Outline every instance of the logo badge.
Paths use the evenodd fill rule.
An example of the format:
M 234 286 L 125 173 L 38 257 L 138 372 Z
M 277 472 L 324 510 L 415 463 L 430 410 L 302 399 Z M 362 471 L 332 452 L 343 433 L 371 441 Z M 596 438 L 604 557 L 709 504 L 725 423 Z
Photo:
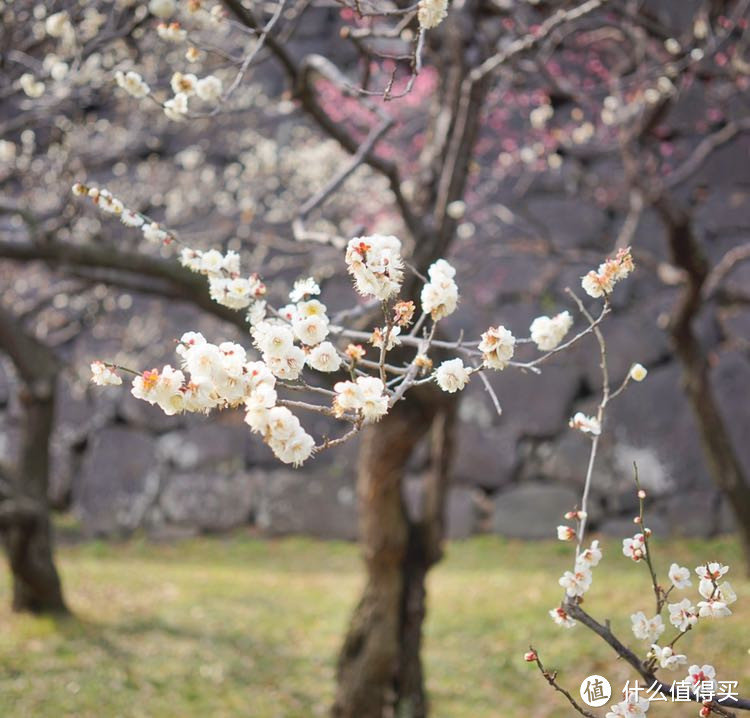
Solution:
M 580 688 L 580 694 L 581 698 L 586 705 L 594 707 L 600 707 L 609 701 L 611 697 L 611 686 L 607 679 L 599 675 L 591 675 L 582 682 Z

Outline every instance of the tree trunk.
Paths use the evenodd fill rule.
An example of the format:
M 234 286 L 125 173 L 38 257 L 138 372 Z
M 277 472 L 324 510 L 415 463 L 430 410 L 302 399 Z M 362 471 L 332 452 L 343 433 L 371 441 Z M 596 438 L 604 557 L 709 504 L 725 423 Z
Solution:
M 409 525 L 409 538 L 403 572 L 400 633 L 400 657 L 396 680 L 397 716 L 408 716 L 412 718 L 424 718 L 428 713 L 428 704 L 425 692 L 421 656 L 423 622 L 426 614 L 426 589 L 425 582 L 429 569 L 442 558 L 442 542 L 444 534 L 444 521 L 445 499 L 450 479 L 451 459 L 453 455 L 457 404 L 448 401 L 438 408 L 432 422 L 430 441 L 430 461 L 428 473 L 423 477 L 422 500 L 418 519 Z
M 451 443 L 445 432 L 452 426 L 453 406 L 444 403 L 434 390 L 416 392 L 397 404 L 382 421 L 364 431 L 358 471 L 358 495 L 360 510 L 360 530 L 367 575 L 364 593 L 354 612 L 339 659 L 337 674 L 337 693 L 332 715 L 336 718 L 382 718 L 389 716 L 416 718 L 426 715 L 427 709 L 423 685 L 420 655 L 422 623 L 425 611 L 424 579 L 430 567 L 439 557 L 439 546 L 442 535 L 442 499 L 438 513 L 440 520 L 437 528 L 427 516 L 419 522 L 410 521 L 403 502 L 402 486 L 406 463 L 416 446 L 432 427 L 432 442 L 441 441 L 445 450 L 434 451 L 425 493 L 426 498 L 430 486 L 447 480 L 447 461 L 436 467 L 433 458 L 445 459 Z
M 26 332 L 14 316 L 0 308 L 0 348 L 10 356 L 16 368 L 21 386 L 19 396 L 22 409 L 21 442 L 17 466 L 3 472 L 4 478 L 0 483 L 0 537 L 7 555 L 13 579 L 13 610 L 20 611 L 61 613 L 67 611 L 58 574 L 53 560 L 52 537 L 47 496 L 49 472 L 49 443 L 54 421 L 55 391 L 59 365 L 52 351 Z
M 686 287 L 673 312 L 670 327 L 676 353 L 681 362 L 684 386 L 699 428 L 700 438 L 713 480 L 727 499 L 734 514 L 743 549 L 748 573 L 750 573 L 750 486 L 729 434 L 711 385 L 709 366 L 706 355 L 692 324 L 703 306 L 702 290 L 708 275 L 708 264 L 694 232 L 690 216 L 665 195 L 657 201 L 656 206 L 665 225 L 673 263 L 685 272 Z
M 21 402 L 24 409 L 22 445 L 14 496 L 2 503 L 3 520 L 0 526 L 13 580 L 12 610 L 38 613 L 49 612 L 66 612 L 60 580 L 53 561 L 51 528 L 46 494 L 49 462 L 49 440 L 54 414 L 54 387 L 41 382 L 31 390 L 25 386 L 21 393 Z

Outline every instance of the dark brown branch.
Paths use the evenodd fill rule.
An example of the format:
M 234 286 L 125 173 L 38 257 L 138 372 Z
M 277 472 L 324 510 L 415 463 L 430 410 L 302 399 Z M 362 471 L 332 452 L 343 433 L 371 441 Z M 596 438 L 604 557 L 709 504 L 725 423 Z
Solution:
M 71 245 L 51 240 L 37 244 L 0 241 L 0 258 L 17 261 L 42 261 L 55 270 L 66 266 L 110 269 L 166 281 L 173 292 L 170 296 L 178 295 L 202 309 L 243 329 L 247 328 L 243 314 L 217 304 L 211 299 L 205 278 L 186 269 L 173 260 L 166 260 L 144 254 L 125 252 L 106 245 Z
M 542 663 L 536 650 L 530 645 L 530 650 L 534 655 L 534 661 L 545 679 L 554 689 L 564 695 L 573 708 L 580 714 L 589 718 L 598 718 L 596 715 L 586 710 L 578 704 L 570 693 L 557 682 L 557 672 L 551 672 L 546 669 Z
M 641 660 L 614 635 L 608 624 L 601 624 L 580 607 L 575 601 L 571 600 L 565 603 L 564 608 L 570 617 L 580 622 L 599 636 L 649 684 L 649 688 L 653 687 L 660 693 L 667 696 L 672 696 L 672 687 L 660 681 L 653 672 L 649 671 Z M 718 714 L 728 717 L 735 715 L 724 708 L 724 706 L 742 710 L 750 710 L 750 699 L 728 697 L 721 705 L 714 702 L 711 707 Z M 701 699 L 691 693 L 691 701 L 702 703 Z

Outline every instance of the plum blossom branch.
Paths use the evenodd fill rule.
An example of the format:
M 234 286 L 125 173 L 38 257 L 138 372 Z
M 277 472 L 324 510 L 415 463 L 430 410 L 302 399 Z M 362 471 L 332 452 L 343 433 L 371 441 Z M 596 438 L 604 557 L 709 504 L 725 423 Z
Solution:
M 575 700 L 569 691 L 561 686 L 557 680 L 557 671 L 551 672 L 545 668 L 540 659 L 538 653 L 531 645 L 528 652 L 525 655 L 525 661 L 535 663 L 544 678 L 554 689 L 562 694 L 576 711 L 587 718 L 598 718 L 595 714 L 585 709 L 579 704 Z

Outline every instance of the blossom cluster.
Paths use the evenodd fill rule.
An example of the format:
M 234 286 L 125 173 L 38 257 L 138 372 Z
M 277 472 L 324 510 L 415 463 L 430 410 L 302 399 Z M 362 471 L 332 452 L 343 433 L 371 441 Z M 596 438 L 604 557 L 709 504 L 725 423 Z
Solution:
M 385 387 L 382 381 L 376 377 L 358 377 L 355 382 L 349 381 L 335 383 L 334 390 L 336 394 L 333 404 L 334 412 L 340 417 L 348 411 L 358 412 L 366 422 L 374 422 L 383 417 L 388 412 L 388 397 L 385 393 Z
M 581 285 L 589 296 L 597 298 L 611 294 L 617 282 L 627 277 L 634 269 L 634 264 L 631 253 L 630 247 L 619 250 L 614 258 L 608 260 L 600 265 L 597 271 L 590 271 L 583 277 Z
M 484 366 L 501 370 L 505 368 L 513 356 L 515 349 L 516 339 L 510 331 L 501 325 L 497 327 L 491 327 L 481 335 L 481 341 L 477 347 L 482 353 Z
M 447 16 L 448 0 L 420 0 L 418 4 L 418 20 L 421 28 L 430 29 L 437 27 Z
M 264 310 L 264 305 L 260 300 L 266 295 L 266 287 L 256 273 L 246 277 L 240 276 L 240 256 L 235 252 L 230 250 L 224 254 L 215 249 L 203 251 L 183 246 L 180 256 L 179 262 L 188 269 L 206 276 L 209 283 L 210 296 L 215 302 L 233 309 L 245 309 L 254 303 L 259 305 L 255 312 Z
M 540 351 L 551 351 L 557 348 L 571 328 L 573 324 L 573 319 L 568 311 L 564 311 L 551 318 L 547 316 L 542 316 L 535 318 L 530 327 L 531 340 L 535 343 Z
M 398 293 L 403 279 L 403 261 L 401 255 L 401 242 L 396 237 L 388 235 L 372 235 L 367 237 L 359 237 L 351 239 L 347 246 L 345 258 L 348 272 L 354 277 L 356 290 L 364 296 L 371 295 L 382 300 L 387 300 Z
M 281 462 L 299 465 L 313 453 L 314 441 L 302 428 L 299 421 L 287 407 L 277 405 L 276 377 L 265 362 L 248 360 L 246 350 L 239 344 L 227 342 L 216 345 L 208 342 L 201 333 L 189 332 L 182 336 L 176 351 L 181 359 L 182 371 L 167 365 L 162 368 L 143 372 L 134 379 L 131 392 L 135 397 L 157 405 L 168 415 L 183 412 L 207 412 L 215 408 L 230 408 L 244 405 L 246 410 L 245 420 L 253 432 L 260 434 Z
M 429 281 L 423 287 L 420 298 L 423 312 L 430 315 L 433 320 L 437 321 L 453 313 L 456 309 L 459 297 L 458 288 L 454 280 L 455 270 L 446 260 L 440 259 L 431 265 L 428 271 Z
M 592 573 L 591 569 L 599 564 L 602 558 L 602 553 L 598 541 L 594 539 L 588 549 L 582 551 L 578 554 L 573 571 L 567 571 L 559 578 L 559 584 L 565 589 L 565 593 L 568 598 L 582 597 L 592 584 Z M 549 611 L 550 616 L 560 625 L 568 628 L 575 625 L 575 621 L 569 617 L 564 608 L 560 607 Z M 567 540 L 569 535 L 567 531 L 561 531 L 567 527 L 559 527 L 558 536 Z
M 173 121 L 183 121 L 189 110 L 189 98 L 195 96 L 205 102 L 215 105 L 221 100 L 223 88 L 222 80 L 212 74 L 199 79 L 195 74 L 176 72 L 171 76 L 170 85 L 174 95 L 163 103 L 163 109 L 166 116 Z M 119 87 L 135 98 L 141 99 L 151 95 L 151 89 L 139 73 L 132 70 L 127 72 L 119 71 L 115 72 L 115 80 Z M 169 26 L 162 34 L 178 32 L 185 32 L 174 28 L 170 31 Z
M 114 196 L 107 189 L 90 186 L 77 182 L 72 187 L 73 194 L 77 196 L 88 196 L 97 207 L 105 213 L 117 216 L 125 226 L 140 229 L 144 238 L 150 242 L 161 243 L 168 243 L 174 239 L 173 235 L 158 224 L 149 220 L 146 216 L 139 212 L 126 207 L 123 201 Z
M 361 344 L 349 343 L 344 349 L 337 345 L 338 338 L 368 337 L 331 324 L 326 307 L 317 297 L 322 290 L 311 276 L 297 280 L 288 295 L 289 303 L 276 308 L 268 302 L 266 286 L 257 274 L 242 275 L 240 255 L 235 251 L 199 250 L 182 244 L 178 261 L 187 269 L 206 277 L 211 299 L 233 310 L 245 310 L 253 345 L 261 360 L 252 361 L 243 346 L 229 342 L 214 345 L 196 332 L 187 332 L 177 348 L 183 365 L 177 370 L 168 365 L 136 374 L 131 393 L 171 414 L 246 406 L 246 421 L 283 462 L 299 464 L 312 455 L 315 445 L 289 408 L 297 406 L 350 422 L 356 432 L 362 424 L 380 420 L 413 384 L 432 381 L 444 392 L 455 393 L 465 388 L 473 373 L 506 367 L 514 355 L 517 338 L 503 325 L 489 327 L 478 342 L 454 344 L 459 356 L 445 360 L 434 370 L 429 354 L 437 323 L 455 311 L 459 297 L 455 268 L 443 258 L 432 263 L 420 295 L 422 314 L 408 335 L 404 332 L 414 319 L 415 303 L 398 298 L 405 272 L 400 239 L 389 235 L 371 235 L 352 238 L 346 247 L 345 262 L 358 293 L 381 300 L 385 326 L 377 326 L 369 337 L 370 344 L 379 351 L 378 361 L 368 360 Z M 124 224 L 139 229 L 149 241 L 179 242 L 178 238 L 143 214 L 129 209 L 107 190 L 76 183 L 73 194 L 90 197 L 103 212 L 118 216 Z M 568 311 L 552 317 L 539 317 L 532 325 L 532 340 L 541 349 L 557 346 L 573 323 Z M 575 574 L 567 579 L 570 590 L 584 591 L 590 581 L 589 567 L 599 560 L 597 545 L 582 554 Z M 287 382 L 285 388 L 311 390 L 330 397 L 330 404 L 278 400 L 276 381 Z M 328 374 L 346 368 L 350 378 L 334 383 L 333 390 L 311 386 L 304 374 L 305 369 Z M 119 377 L 111 364 L 92 363 L 92 380 L 99 384 L 114 384 Z M 411 362 L 400 367 L 387 364 L 385 355 L 399 344 L 415 349 Z M 193 85 L 193 76 L 173 76 L 174 89 L 184 91 Z M 138 77 L 122 77 L 122 82 L 138 85 Z M 377 376 L 369 376 L 367 369 L 377 370 Z

